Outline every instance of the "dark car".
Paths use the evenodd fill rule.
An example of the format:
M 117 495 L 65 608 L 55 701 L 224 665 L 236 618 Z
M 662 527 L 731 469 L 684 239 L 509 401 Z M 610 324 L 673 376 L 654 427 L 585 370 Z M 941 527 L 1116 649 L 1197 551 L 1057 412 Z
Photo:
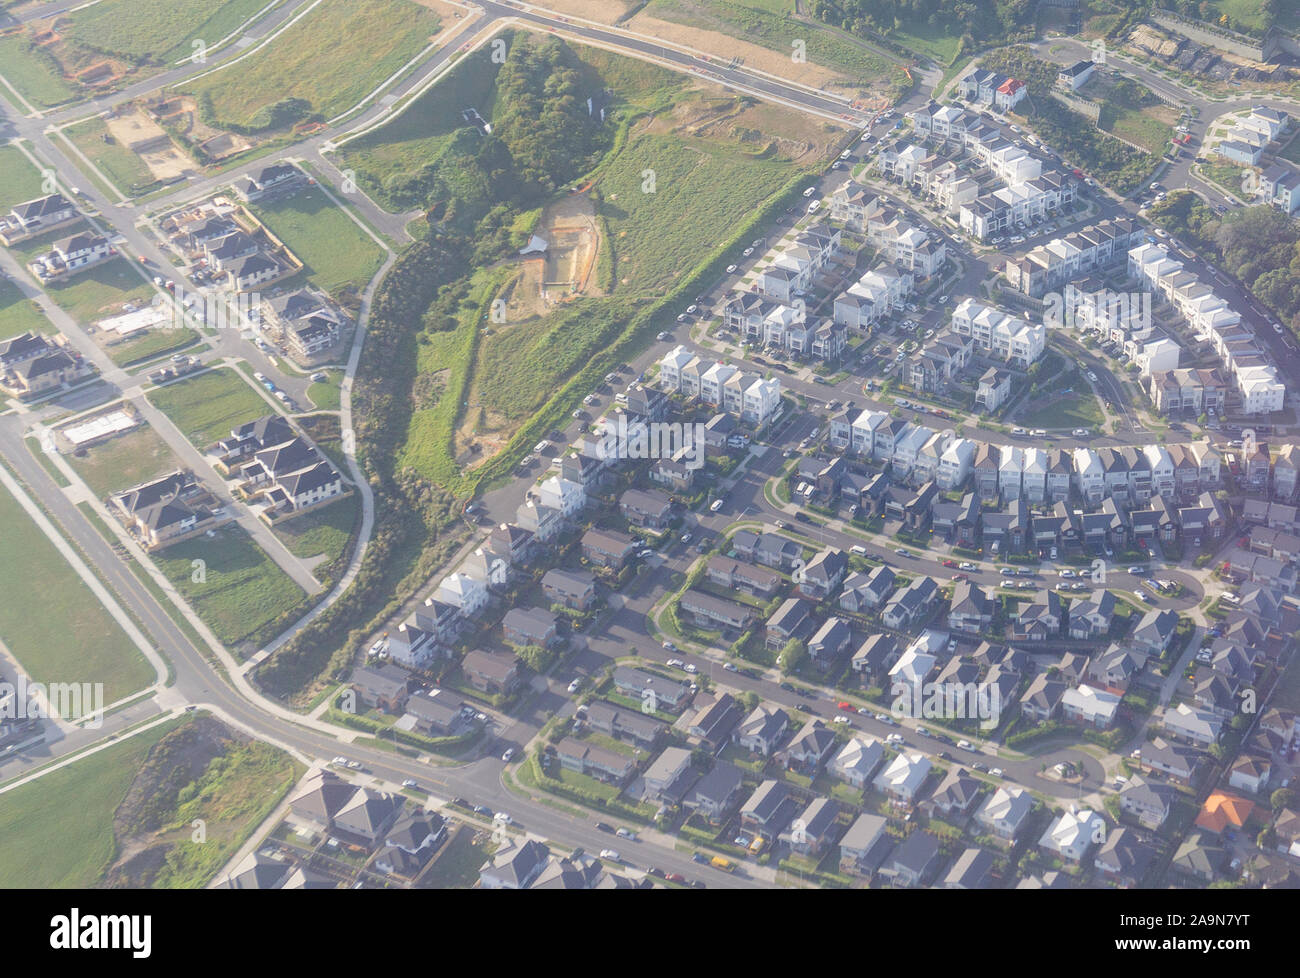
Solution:
M 451 803 L 456 806 L 467 809 L 472 809 L 473 807 L 469 801 L 461 797 L 453 798 Z
M 612 826 L 607 823 L 601 822 L 596 822 L 596 828 L 601 831 L 610 834 L 614 834 L 616 830 Z
M 792 684 L 788 682 L 782 682 L 778 685 L 782 690 L 793 692 L 795 688 L 794 688 Z
M 689 887 L 690 886 L 697 889 L 702 889 L 707 888 L 705 883 L 700 880 L 693 880 L 688 883 Z
M 813 522 L 811 517 L 806 513 L 801 511 L 795 514 L 796 520 L 806 523 L 809 523 Z
M 653 866 L 648 868 L 647 873 L 650 875 L 660 878 L 666 878 L 666 873 L 661 869 Z

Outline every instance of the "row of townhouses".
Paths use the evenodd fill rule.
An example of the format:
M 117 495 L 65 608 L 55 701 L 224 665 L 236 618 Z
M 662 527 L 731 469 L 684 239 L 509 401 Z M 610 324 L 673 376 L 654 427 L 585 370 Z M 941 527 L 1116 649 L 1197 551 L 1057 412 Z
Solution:
M 1267 146 L 1278 138 L 1287 130 L 1289 117 L 1286 112 L 1264 106 L 1254 106 L 1248 114 L 1234 121 L 1231 127 L 1211 151 L 1224 159 L 1249 166 L 1257 166 Z
M 1158 245 L 1144 244 L 1129 251 L 1127 272 L 1155 295 L 1170 303 L 1187 322 L 1194 333 L 1209 337 L 1229 376 L 1233 378 L 1241 400 L 1240 412 L 1247 415 L 1272 412 L 1283 409 L 1286 387 L 1277 370 L 1256 339 L 1252 330 L 1242 324 L 1240 314 L 1235 311 L 1206 284 Z
M 1113 265 L 1123 265 L 1131 248 L 1145 242 L 1145 232 L 1134 219 L 1123 218 L 1107 220 L 1036 247 L 1020 257 L 1008 257 L 1004 267 L 1004 273 L 1011 288 L 1034 298 L 1041 298 L 1046 292 L 1059 289 L 1066 284 Z
M 779 379 L 762 377 L 722 362 L 705 360 L 679 345 L 661 359 L 659 382 L 663 390 L 714 405 L 756 426 L 762 426 L 771 419 L 781 402 L 782 386 Z
M 796 300 L 794 305 L 773 301 L 753 292 L 736 292 L 725 302 L 723 311 L 724 327 L 732 330 L 748 343 L 781 349 L 791 354 L 830 362 L 841 357 L 847 345 L 845 324 L 825 318 L 810 323 L 802 302 Z

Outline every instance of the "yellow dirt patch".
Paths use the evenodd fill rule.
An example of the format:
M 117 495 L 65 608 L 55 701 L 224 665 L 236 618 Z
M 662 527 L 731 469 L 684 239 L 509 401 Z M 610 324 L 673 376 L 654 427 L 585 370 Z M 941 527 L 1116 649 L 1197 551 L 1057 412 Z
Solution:
M 104 120 L 109 133 L 123 146 L 134 152 L 145 162 L 154 178 L 160 180 L 170 180 L 196 170 L 195 163 L 175 145 L 165 130 L 141 110 L 137 109 L 129 113 Z

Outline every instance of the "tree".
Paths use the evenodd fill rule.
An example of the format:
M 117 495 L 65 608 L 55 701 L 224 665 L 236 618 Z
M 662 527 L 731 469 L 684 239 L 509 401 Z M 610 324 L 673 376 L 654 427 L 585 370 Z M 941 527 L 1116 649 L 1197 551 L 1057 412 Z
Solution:
M 783 672 L 788 675 L 794 672 L 807 654 L 806 644 L 797 639 L 791 639 L 784 646 L 778 658 L 778 663 Z
M 738 701 L 746 712 L 746 714 L 751 713 L 757 708 L 760 702 L 760 698 L 755 691 L 750 690 L 741 694 Z
M 554 653 L 549 650 L 537 645 L 527 645 L 517 649 L 518 656 L 529 668 L 538 673 L 543 673 L 550 665 L 554 658 Z
M 1296 795 L 1294 791 L 1286 788 L 1282 788 L 1275 791 L 1270 797 L 1270 803 L 1275 811 L 1291 807 L 1295 804 Z

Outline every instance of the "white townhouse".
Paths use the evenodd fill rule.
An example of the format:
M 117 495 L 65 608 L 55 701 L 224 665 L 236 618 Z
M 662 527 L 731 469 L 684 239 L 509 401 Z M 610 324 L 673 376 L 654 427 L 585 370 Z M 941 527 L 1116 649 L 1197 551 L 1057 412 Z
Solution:
M 967 438 L 952 438 L 940 458 L 935 481 L 941 490 L 950 491 L 962 485 L 970 473 L 977 443 Z

